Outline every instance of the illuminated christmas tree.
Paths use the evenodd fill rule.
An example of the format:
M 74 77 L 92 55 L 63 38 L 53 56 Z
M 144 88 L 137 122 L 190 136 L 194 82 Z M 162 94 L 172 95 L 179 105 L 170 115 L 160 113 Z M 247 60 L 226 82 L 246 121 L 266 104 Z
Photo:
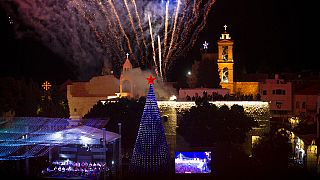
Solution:
M 130 168 L 131 172 L 136 175 L 146 176 L 163 175 L 167 172 L 168 167 L 169 155 L 168 147 L 160 115 L 155 95 L 153 89 L 153 81 L 156 79 L 151 76 L 147 80 L 150 85 L 143 113 L 141 120 L 139 129 L 131 161 Z

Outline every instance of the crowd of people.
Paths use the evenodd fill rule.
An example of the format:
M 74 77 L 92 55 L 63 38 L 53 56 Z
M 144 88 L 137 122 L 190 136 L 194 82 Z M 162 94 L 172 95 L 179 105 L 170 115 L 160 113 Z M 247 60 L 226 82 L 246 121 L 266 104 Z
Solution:
M 202 173 L 201 169 L 194 165 L 190 164 L 176 164 L 175 168 L 175 172 L 178 173 Z
M 185 100 L 190 101 L 206 100 L 209 101 L 252 101 L 257 100 L 257 101 L 261 100 L 261 98 L 260 94 L 254 95 L 253 94 L 247 95 L 233 95 L 227 94 L 224 96 L 223 96 L 220 94 L 213 92 L 212 94 L 208 94 L 205 90 L 202 95 L 203 96 L 201 96 L 197 94 L 196 95 L 191 97 L 192 96 L 187 95 L 185 99 Z
M 109 167 L 107 167 L 105 163 L 93 162 L 83 162 L 63 161 L 53 161 L 51 165 L 41 172 L 43 176 L 52 177 L 75 177 L 94 178 L 92 179 L 98 178 L 105 173 L 105 175 L 110 176 L 111 176 L 111 172 Z

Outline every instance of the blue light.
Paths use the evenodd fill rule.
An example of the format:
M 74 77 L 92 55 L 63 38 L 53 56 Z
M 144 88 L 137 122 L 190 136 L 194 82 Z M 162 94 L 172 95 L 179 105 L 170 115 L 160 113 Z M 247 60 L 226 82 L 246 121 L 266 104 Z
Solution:
M 93 127 L 99 127 L 107 123 L 105 121 L 95 120 L 93 119 L 84 121 L 83 123 L 85 125 L 74 128 L 67 128 L 69 123 L 69 119 L 61 118 L 32 117 L 14 117 L 11 121 L 7 122 L 0 118 L 0 123 L 5 121 L 6 125 L 0 128 L 0 160 L 13 160 L 26 159 L 26 158 L 43 156 L 47 154 L 51 148 L 57 145 L 73 143 L 76 144 L 80 143 L 89 144 L 95 143 L 100 144 L 100 139 L 93 136 L 97 129 Z M 79 135 L 80 133 L 77 132 L 78 129 L 84 131 L 83 136 Z M 77 138 L 74 134 L 81 136 Z M 28 149 L 24 148 L 28 146 Z
M 177 2 L 177 0 L 161 0 L 161 4 L 165 4 L 164 5 L 169 1 L 169 4 L 176 4 Z
M 169 153 L 168 146 L 165 135 L 164 130 L 161 119 L 160 113 L 154 93 L 152 83 L 150 86 L 143 113 L 141 120 L 139 129 L 130 165 L 130 169 L 134 174 L 139 175 L 155 175 L 165 173 L 167 172 L 169 157 Z

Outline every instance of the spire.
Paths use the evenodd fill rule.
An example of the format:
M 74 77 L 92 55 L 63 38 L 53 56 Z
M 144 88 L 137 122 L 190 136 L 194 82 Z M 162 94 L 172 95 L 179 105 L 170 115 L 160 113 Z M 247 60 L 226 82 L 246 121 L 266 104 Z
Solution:
M 128 71 L 132 69 L 132 65 L 128 57 L 129 57 L 129 55 L 127 52 L 126 55 L 127 56 L 124 64 L 123 65 L 123 72 Z
M 224 31 L 221 35 L 220 40 L 231 40 L 231 38 L 229 34 L 227 32 L 227 28 L 228 26 L 226 24 L 222 27 L 224 27 Z

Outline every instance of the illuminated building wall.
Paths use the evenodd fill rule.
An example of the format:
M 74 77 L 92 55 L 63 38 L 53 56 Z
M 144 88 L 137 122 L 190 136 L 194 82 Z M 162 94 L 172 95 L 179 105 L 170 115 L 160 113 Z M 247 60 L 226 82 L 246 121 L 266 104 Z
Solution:
M 98 76 L 94 77 L 88 82 L 74 82 L 67 86 L 67 94 L 68 104 L 70 112 L 70 119 L 81 119 L 93 106 L 95 104 L 100 100 L 105 100 L 107 96 L 114 95 L 119 92 L 119 80 L 112 75 L 105 75 L 103 76 Z
M 272 78 L 266 79 L 260 83 L 260 90 L 261 100 L 270 102 L 270 110 L 274 119 L 278 119 L 280 121 L 287 121 L 287 118 L 291 116 L 292 112 L 292 99 L 293 95 L 292 88 L 292 83 L 280 78 L 278 74 L 275 74 L 274 78 Z
M 128 57 L 123 65 L 123 69 L 119 80 L 113 74 L 92 77 L 89 82 L 72 82 L 72 84 L 67 85 L 67 94 L 68 104 L 70 111 L 70 118 L 75 120 L 80 119 L 99 101 L 104 101 L 108 99 L 108 97 L 115 97 L 118 95 L 121 97 L 140 98 L 138 97 L 145 96 L 148 92 L 148 85 L 144 83 L 145 77 L 149 75 L 149 71 L 143 71 L 139 68 L 132 68 L 132 66 Z M 172 84 L 168 83 L 162 83 L 159 81 L 155 81 L 154 87 L 158 90 L 154 93 L 156 93 L 156 98 L 169 100 L 169 96 L 177 94 L 176 89 L 173 88 Z
M 192 107 L 196 105 L 195 102 L 189 101 L 158 101 L 158 105 L 161 113 L 161 117 L 167 120 L 163 121 L 164 126 L 170 153 L 174 155 L 176 148 L 176 133 L 177 119 L 181 116 L 182 112 L 186 111 Z M 270 121 L 271 116 L 268 102 L 256 101 L 210 101 L 211 104 L 214 104 L 219 107 L 223 105 L 230 107 L 235 104 L 239 105 L 243 107 L 246 114 L 251 117 L 258 121 L 259 127 L 253 128 L 250 135 L 255 137 L 260 136 L 264 133 L 269 131 Z M 250 141 L 251 145 L 251 138 Z
M 258 94 L 259 92 L 259 82 L 234 82 L 234 90 L 235 94 L 240 93 L 238 94 L 248 95 L 252 95 L 254 96 Z

